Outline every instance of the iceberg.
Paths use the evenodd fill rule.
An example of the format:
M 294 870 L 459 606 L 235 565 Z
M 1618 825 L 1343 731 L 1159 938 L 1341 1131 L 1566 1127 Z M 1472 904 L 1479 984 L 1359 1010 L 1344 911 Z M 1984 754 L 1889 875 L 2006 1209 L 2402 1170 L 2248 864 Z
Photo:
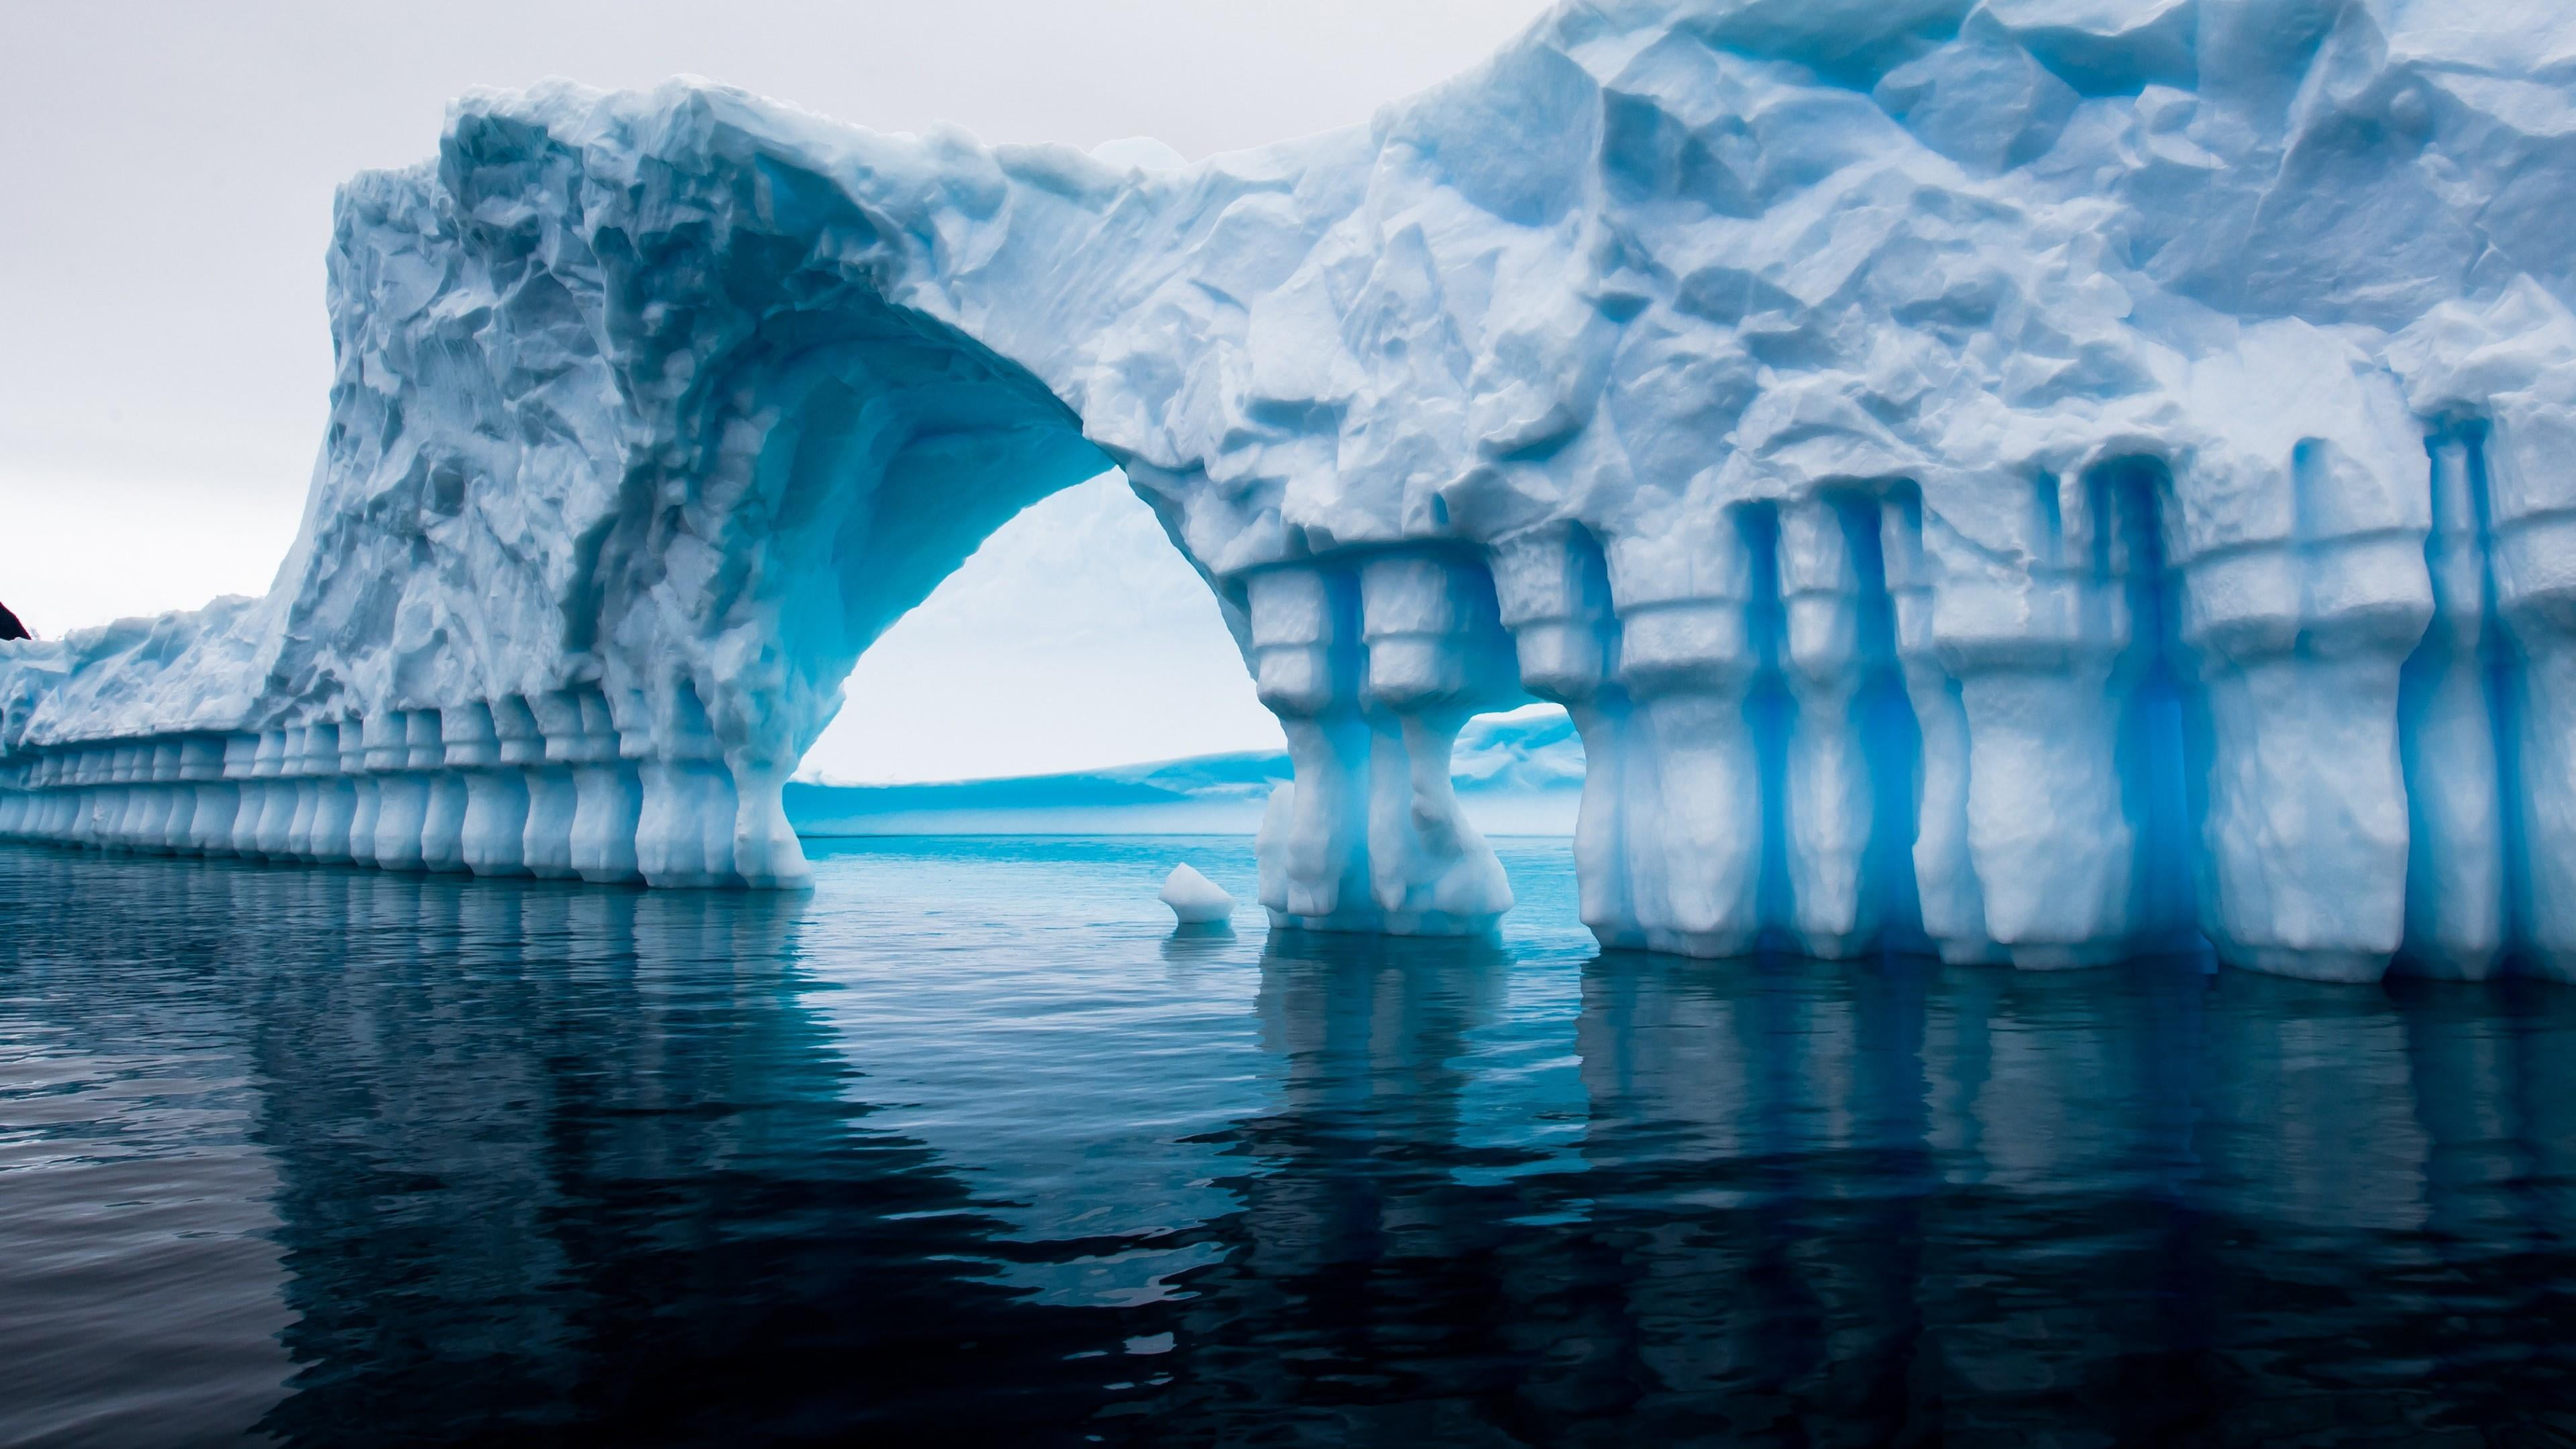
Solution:
M 1453 743 L 1470 717 L 1546 700 L 1582 735 L 1581 914 L 1603 944 L 1717 956 L 1761 948 L 2069 967 L 2206 940 L 2235 965 L 2326 979 L 2576 970 L 2576 272 L 2561 222 L 2576 197 L 2576 11 L 2462 0 L 1593 0 L 1557 8 L 1478 69 L 1344 130 L 1181 166 L 1153 147 L 986 146 L 958 130 L 883 136 L 694 80 L 612 95 L 561 83 L 457 101 L 431 164 L 351 180 L 336 204 L 327 301 L 339 367 L 303 527 L 267 596 L 0 648 L 0 833 L 87 846 L 680 885 L 796 886 L 807 874 L 781 795 L 861 651 L 1016 510 L 1114 464 L 1214 593 L 1294 763 L 1261 826 L 1262 901 L 1275 923 L 1334 931 L 1475 932 L 1511 906 L 1510 887 L 1452 788 Z

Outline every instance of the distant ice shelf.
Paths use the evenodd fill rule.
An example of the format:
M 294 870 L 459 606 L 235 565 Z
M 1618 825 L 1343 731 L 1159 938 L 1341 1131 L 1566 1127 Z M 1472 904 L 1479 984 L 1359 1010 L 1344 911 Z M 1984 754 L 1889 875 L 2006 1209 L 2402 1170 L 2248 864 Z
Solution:
M 801 837 L 996 834 L 1134 835 L 1254 834 L 1271 791 L 1294 776 L 1291 757 L 1280 751 L 1217 754 L 1111 769 L 953 782 L 905 784 L 848 784 L 800 777 L 783 792 L 786 814 Z M 1485 835 L 1572 836 L 1576 827 L 1584 769 L 1580 740 L 1565 710 L 1536 704 L 1500 715 L 1476 717 L 1463 728 L 1452 761 L 1452 785 L 1463 816 Z
M 2206 941 L 2239 966 L 2331 979 L 2576 971 L 2576 257 L 2576 8 L 2468 0 L 1597 0 L 1558 8 L 1478 70 L 1341 131 L 1183 166 L 1148 145 L 1077 151 L 863 131 L 713 85 L 472 93 L 453 107 L 434 163 L 344 186 L 329 256 L 337 378 L 304 526 L 269 595 L 0 650 L 0 833 L 97 846 L 680 885 L 794 886 L 808 877 L 782 795 L 861 651 L 1022 506 L 1116 464 L 1215 594 L 1292 761 L 1260 827 L 1261 899 L 1275 925 L 1354 931 L 1479 932 L 1512 905 L 1508 884 L 1452 786 L 1453 743 L 1469 718 L 1543 699 L 1582 734 L 1581 915 L 1605 944 L 1720 956 L 1766 946 L 1838 957 L 1895 949 L 2052 968 Z

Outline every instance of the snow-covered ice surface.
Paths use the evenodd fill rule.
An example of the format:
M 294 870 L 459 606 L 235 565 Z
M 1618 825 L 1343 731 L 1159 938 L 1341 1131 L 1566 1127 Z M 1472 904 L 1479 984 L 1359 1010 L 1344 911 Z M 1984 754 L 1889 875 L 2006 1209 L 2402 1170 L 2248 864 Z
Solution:
M 1604 942 L 1721 955 L 1768 942 L 1828 956 L 1925 945 L 1952 959 L 2074 965 L 2206 936 L 2234 963 L 2304 975 L 2576 969 L 2576 248 L 2576 10 L 2526 0 L 1600 0 L 1562 6 L 1482 68 L 1346 130 L 1173 168 L 1167 155 L 874 134 L 711 85 L 468 95 L 428 166 L 355 178 L 340 196 L 329 277 L 339 376 L 303 529 L 269 596 L 0 649 L 0 831 L 89 844 L 685 884 L 792 885 L 806 873 L 779 796 L 861 650 L 1019 507 L 1116 463 L 1216 593 L 1296 763 L 1264 827 L 1262 893 L 1275 921 L 1343 930 L 1478 930 L 1511 903 L 1501 870 L 1454 803 L 1448 757 L 1466 717 L 1537 697 L 1566 703 L 1583 735 L 1582 915 Z

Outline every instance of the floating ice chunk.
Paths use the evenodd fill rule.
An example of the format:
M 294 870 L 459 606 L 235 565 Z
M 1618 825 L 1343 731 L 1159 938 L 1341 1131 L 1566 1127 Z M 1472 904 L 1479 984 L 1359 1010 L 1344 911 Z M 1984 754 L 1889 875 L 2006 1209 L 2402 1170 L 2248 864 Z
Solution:
M 1161 889 L 1158 898 L 1173 911 L 1178 924 L 1186 926 L 1218 923 L 1229 921 L 1235 904 L 1230 894 L 1184 862 L 1174 867 Z

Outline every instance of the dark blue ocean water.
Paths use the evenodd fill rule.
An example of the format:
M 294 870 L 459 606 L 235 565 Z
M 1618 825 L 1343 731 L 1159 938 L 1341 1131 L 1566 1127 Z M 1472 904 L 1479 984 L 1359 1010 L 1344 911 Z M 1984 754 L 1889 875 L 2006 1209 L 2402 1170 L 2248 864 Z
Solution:
M 1172 939 L 1152 891 L 1180 858 L 1249 897 L 1249 846 L 1233 841 L 921 840 L 821 845 L 811 898 L 623 891 L 0 849 L 0 1444 L 982 1443 L 1357 1444 L 2551 1444 L 2576 1436 L 2576 990 L 2299 984 L 2165 961 L 2083 974 L 1598 956 L 1576 928 L 1562 843 L 1504 845 L 1522 908 L 1493 944 L 1242 935 Z

